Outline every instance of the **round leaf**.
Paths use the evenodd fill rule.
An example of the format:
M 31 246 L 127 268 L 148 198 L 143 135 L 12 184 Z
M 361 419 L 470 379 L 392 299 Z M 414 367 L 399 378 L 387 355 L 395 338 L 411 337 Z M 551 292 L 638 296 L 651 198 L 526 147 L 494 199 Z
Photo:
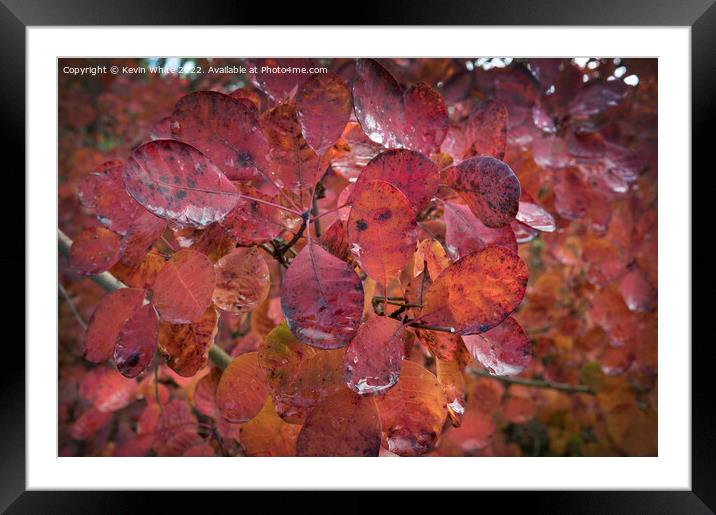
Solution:
M 189 324 L 162 324 L 159 334 L 159 350 L 165 355 L 168 366 L 178 374 L 185 377 L 192 377 L 207 364 L 209 348 L 213 345 L 218 327 L 218 318 L 216 310 L 213 306 L 209 306 L 203 314 L 196 322 Z
M 121 329 L 118 335 L 114 350 L 114 358 L 117 368 L 122 375 L 131 378 L 135 377 L 145 370 L 151 362 L 156 351 L 159 332 L 159 323 L 155 310 L 151 304 L 146 304 L 134 312 Z
M 234 186 L 214 163 L 192 146 L 173 140 L 158 140 L 144 144 L 134 150 L 131 154 L 123 175 L 125 186 L 134 199 L 155 215 L 180 225 L 201 228 L 224 218 L 236 204 L 238 199 Z
M 254 418 L 262 410 L 268 394 L 268 385 L 264 374 L 258 365 L 258 357 L 256 352 L 250 352 L 239 356 L 232 361 L 223 372 L 216 391 L 216 404 L 219 411 L 225 420 L 234 423 L 244 423 Z
M 213 265 L 204 254 L 188 249 L 184 249 L 177 252 L 166 263 L 155 279 L 153 290 L 153 302 L 158 311 L 163 322 L 182 324 L 197 321 L 207 309 L 210 303 L 215 284 L 215 273 Z
M 495 375 L 504 376 L 518 375 L 528 365 L 531 359 L 532 349 L 531 342 L 518 322 L 509 316 L 499 325 L 479 335 L 464 336 L 463 341 L 474 358 Z
M 216 284 L 212 298 L 215 305 L 225 311 L 236 314 L 252 311 L 267 298 L 270 286 L 270 278 L 268 266 L 256 247 L 250 248 L 239 248 L 221 258 L 215 265 L 216 275 Z
M 414 212 L 406 196 L 393 186 L 385 181 L 376 180 L 366 183 L 355 198 L 348 221 L 348 238 L 352 252 L 367 275 L 383 286 L 404 268 L 414 252 L 417 241 L 417 226 Z
M 98 274 L 108 270 L 118 262 L 120 255 L 120 237 L 109 230 L 102 227 L 94 227 L 83 231 L 75 239 L 70 249 L 70 253 L 69 257 L 71 266 L 80 273 L 84 275 L 89 275 Z
M 298 118 L 305 138 L 309 145 L 318 153 L 322 153 L 336 142 L 343 132 L 352 110 L 351 97 L 351 91 L 340 76 L 330 73 L 313 75 L 300 86 L 296 95 L 296 106 Z
M 142 306 L 146 290 L 131 288 L 122 288 L 109 293 L 103 297 L 94 312 L 89 322 L 84 343 L 84 357 L 88 360 L 97 363 L 105 361 L 111 358 L 117 337 L 121 329 L 134 312 Z
M 303 342 L 319 348 L 328 349 L 343 347 L 351 341 L 360 323 L 363 307 L 363 287 L 360 279 L 349 265 L 331 254 L 317 243 L 311 243 L 301 250 L 286 271 L 281 289 L 281 306 L 291 331 Z
M 420 318 L 422 322 L 430 325 L 453 328 L 456 334 L 461 335 L 485 332 L 501 322 L 519 305 L 525 293 L 528 276 L 527 267 L 517 254 L 500 247 L 488 247 L 481 251 L 467 255 L 448 267 L 432 284 L 425 295 Z
M 322 401 L 310 414 L 301 428 L 297 443 L 297 456 L 355 457 L 378 456 L 381 439 L 381 430 L 379 417 L 372 399 L 364 397 L 344 388 Z

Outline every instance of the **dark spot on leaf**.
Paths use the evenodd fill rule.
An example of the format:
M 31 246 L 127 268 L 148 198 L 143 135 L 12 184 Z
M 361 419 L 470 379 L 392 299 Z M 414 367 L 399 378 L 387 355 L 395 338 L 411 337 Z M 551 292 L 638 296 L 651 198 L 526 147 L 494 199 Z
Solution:
M 368 227 L 368 225 L 366 221 L 362 219 L 361 219 L 356 222 L 356 227 L 358 230 L 359 231 L 363 231 L 367 229 Z

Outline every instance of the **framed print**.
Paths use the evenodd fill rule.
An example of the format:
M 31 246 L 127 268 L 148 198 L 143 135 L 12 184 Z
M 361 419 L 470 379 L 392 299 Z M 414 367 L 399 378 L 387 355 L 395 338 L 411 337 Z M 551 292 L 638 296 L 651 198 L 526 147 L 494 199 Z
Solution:
M 155 2 L 149 5 L 96 6 L 7 1 L 1 6 L 4 61 L 17 79 L 3 83 L 8 155 L 24 155 L 25 195 L 25 254 L 6 252 L 5 266 L 26 271 L 25 349 L 8 358 L 2 401 L 7 423 L 2 444 L 2 507 L 12 513 L 70 510 L 101 511 L 109 498 L 119 513 L 133 508 L 121 490 L 406 490 L 521 491 L 532 508 L 547 512 L 556 500 L 573 512 L 632 511 L 707 513 L 714 509 L 712 416 L 704 344 L 692 337 L 694 316 L 707 308 L 692 297 L 692 235 L 706 203 L 692 197 L 692 168 L 706 166 L 705 128 L 711 122 L 715 9 L 709 2 L 689 2 L 681 8 L 548 1 L 540 11 L 516 1 L 483 9 L 462 1 L 437 12 L 419 4 L 409 13 L 387 6 L 379 17 L 357 12 L 351 26 L 251 26 L 229 6 Z

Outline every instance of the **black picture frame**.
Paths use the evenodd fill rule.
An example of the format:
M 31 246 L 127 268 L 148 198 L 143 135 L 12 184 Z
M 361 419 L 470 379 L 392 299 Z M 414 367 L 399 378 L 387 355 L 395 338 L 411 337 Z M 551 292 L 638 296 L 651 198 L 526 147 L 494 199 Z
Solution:
M 702 169 L 702 176 L 708 176 L 713 165 L 707 128 L 713 124 L 716 105 L 716 7 L 713 0 L 650 1 L 638 0 L 506 0 L 484 3 L 467 0 L 438 3 L 415 0 L 409 3 L 380 4 L 380 8 L 362 4 L 351 11 L 350 20 L 355 25 L 528 25 L 686 26 L 691 27 L 692 118 L 692 170 Z M 25 192 L 24 158 L 25 116 L 26 27 L 48 25 L 244 25 L 259 20 L 275 25 L 302 23 L 316 26 L 315 13 L 304 5 L 276 8 L 260 3 L 220 1 L 202 2 L 183 0 L 115 0 L 111 2 L 32 0 L 0 0 L 0 61 L 3 67 L 0 102 L 4 154 L 19 157 L 12 173 L 5 168 L 5 185 Z M 531 511 L 573 513 L 713 513 L 716 508 L 716 458 L 713 386 L 709 380 L 711 338 L 692 340 L 692 491 L 622 491 L 469 493 L 476 505 L 483 509 L 490 501 L 504 505 L 504 495 L 527 503 Z M 162 508 L 168 511 L 175 505 L 187 508 L 185 495 L 178 493 L 155 493 L 26 491 L 25 404 L 25 352 L 18 339 L 5 341 L 0 382 L 0 408 L 2 412 L 0 447 L 0 509 L 12 513 L 130 513 L 144 502 L 138 497 L 146 495 L 161 496 Z M 25 227 L 16 220 L 7 230 L 7 241 L 15 242 L 0 253 L 0 271 L 25 269 Z M 701 183 L 692 193 L 692 238 L 708 234 L 708 198 L 712 190 Z M 692 288 L 692 321 L 704 324 L 711 302 L 697 302 L 696 292 L 707 293 L 714 285 L 714 274 L 704 273 Z M 25 292 L 18 272 L 4 273 L 6 291 Z M 692 252 L 692 272 L 714 265 L 716 258 Z M 361 495 L 351 494 L 355 498 L 341 506 L 364 513 L 369 502 Z M 420 499 L 447 507 L 448 501 L 429 493 Z M 16 295 L 13 305 L 26 305 Z M 25 196 L 17 193 L 14 197 L 22 203 Z M 337 18 L 328 24 L 343 24 Z M 691 342 L 669 342 L 685 346 Z M 22 204 L 15 212 L 25 212 Z

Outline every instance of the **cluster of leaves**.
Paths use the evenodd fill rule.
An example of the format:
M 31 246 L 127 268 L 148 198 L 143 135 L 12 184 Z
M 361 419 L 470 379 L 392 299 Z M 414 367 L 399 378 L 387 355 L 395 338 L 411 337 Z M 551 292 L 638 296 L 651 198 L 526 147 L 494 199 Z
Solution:
M 313 59 L 255 59 L 242 64 L 258 68 L 248 76 L 199 79 L 149 75 L 140 80 L 119 78 L 109 84 L 68 79 L 60 87 L 60 224 L 75 240 L 62 267 L 68 309 L 81 323 L 61 325 L 60 414 L 62 454 L 156 455 L 365 456 L 568 454 L 651 454 L 655 452 L 656 374 L 656 262 L 655 71 L 646 60 L 626 64 L 640 76 L 638 89 L 624 83 L 613 59 L 579 64 L 557 58 L 525 61 L 432 59 L 324 61 L 328 74 L 262 73 L 262 66 L 313 66 Z M 587 394 L 512 384 L 507 377 L 518 376 L 587 387 Z M 82 277 L 109 271 L 127 286 L 105 294 Z

